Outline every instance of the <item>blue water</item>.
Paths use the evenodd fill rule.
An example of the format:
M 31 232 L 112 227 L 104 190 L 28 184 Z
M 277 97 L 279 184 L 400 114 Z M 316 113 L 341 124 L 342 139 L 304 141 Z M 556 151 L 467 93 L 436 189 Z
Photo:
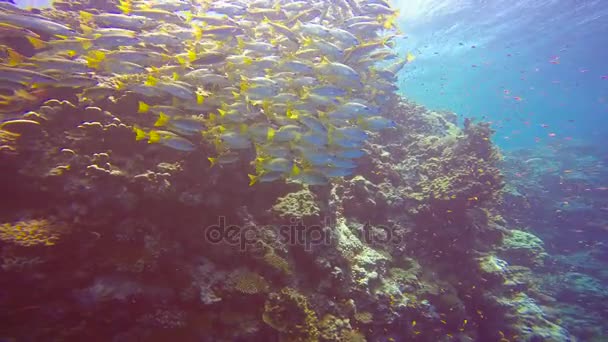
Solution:
M 504 149 L 527 148 L 537 145 L 579 143 L 603 145 L 608 141 L 605 129 L 608 119 L 608 79 L 602 79 L 608 72 L 608 1 L 524 0 L 504 1 L 494 0 L 401 0 L 393 2 L 401 10 L 400 27 L 407 38 L 399 41 L 398 49 L 403 53 L 411 51 L 417 59 L 403 69 L 400 79 L 401 94 L 430 108 L 454 111 L 462 117 L 474 117 L 492 122 L 497 132 L 495 142 Z

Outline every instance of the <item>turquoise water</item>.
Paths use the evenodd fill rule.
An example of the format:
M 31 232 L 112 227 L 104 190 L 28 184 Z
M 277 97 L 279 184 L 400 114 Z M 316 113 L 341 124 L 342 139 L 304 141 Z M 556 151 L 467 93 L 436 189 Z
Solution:
M 604 128 L 608 114 L 608 80 L 601 77 L 608 75 L 608 49 L 605 38 L 608 34 L 608 4 L 604 1 L 456 1 L 403 1 L 396 1 L 401 13 L 400 26 L 407 39 L 401 40 L 399 48 L 402 52 L 411 51 L 417 59 L 401 72 L 400 91 L 409 98 L 430 108 L 454 111 L 462 117 L 473 117 L 493 122 L 497 130 L 496 143 L 503 148 L 531 147 L 538 144 L 570 143 L 577 140 L 593 144 L 605 144 L 607 140 Z

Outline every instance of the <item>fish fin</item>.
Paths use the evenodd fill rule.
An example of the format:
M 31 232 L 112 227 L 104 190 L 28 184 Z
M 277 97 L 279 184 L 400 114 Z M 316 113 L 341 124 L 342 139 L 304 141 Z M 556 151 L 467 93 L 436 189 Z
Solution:
M 232 95 L 233 95 L 235 99 L 239 99 L 239 98 L 241 94 L 238 93 L 234 91 L 232 91 Z
M 214 167 L 215 166 L 217 162 L 217 158 L 210 157 L 206 158 L 208 159 L 211 165 L 210 166 L 210 167 Z
M 218 109 L 218 112 L 220 115 L 222 117 L 226 115 L 226 111 L 222 109 Z
M 250 174 L 248 174 L 249 180 L 250 178 L 249 186 L 254 186 L 252 185 L 256 184 L 257 180 L 258 180 L 258 176 Z
M 47 46 L 47 43 L 44 41 L 35 37 L 27 36 L 26 37 L 32 46 L 36 49 L 41 49 Z
M 180 75 L 176 72 L 173 72 L 172 77 L 173 80 L 175 81 L 179 80 Z
M 245 65 L 251 65 L 253 63 L 253 59 L 249 57 L 245 57 L 244 60 L 243 59 Z
M 139 101 L 138 104 L 138 113 L 147 113 L 149 110 L 150 106 L 144 102 L 143 101 Z
M 157 120 L 154 124 L 155 127 L 159 127 L 166 126 L 170 119 L 171 118 L 164 113 L 165 112 L 161 112 L 159 113 L 159 117 Z

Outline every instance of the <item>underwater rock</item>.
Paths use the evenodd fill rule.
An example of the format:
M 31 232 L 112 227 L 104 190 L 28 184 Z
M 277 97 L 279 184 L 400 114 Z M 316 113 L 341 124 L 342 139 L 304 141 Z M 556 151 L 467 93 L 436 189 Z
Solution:
M 317 341 L 319 337 L 318 320 L 316 313 L 310 307 L 308 299 L 296 290 L 292 288 L 286 287 L 279 292 L 275 292 L 270 294 L 267 299 L 264 308 L 263 318 L 264 322 L 279 332 L 283 340 L 307 342 Z
M 513 335 L 517 335 L 519 339 L 527 341 L 533 341 L 537 340 L 563 342 L 569 342 L 573 341 L 567 330 L 560 326 L 549 321 L 546 317 L 542 309 L 536 304 L 534 300 L 521 291 L 514 295 L 498 299 L 498 302 L 508 311 L 507 318 L 510 324 L 510 329 L 514 330 Z
M 319 335 L 320 341 L 365 341 L 364 335 L 352 329 L 348 318 L 339 318 L 330 314 L 325 314 L 319 323 Z
M 547 255 L 544 249 L 542 240 L 529 232 L 513 229 L 512 230 L 508 230 L 504 237 L 500 252 L 504 259 L 510 263 L 529 267 L 542 266 Z

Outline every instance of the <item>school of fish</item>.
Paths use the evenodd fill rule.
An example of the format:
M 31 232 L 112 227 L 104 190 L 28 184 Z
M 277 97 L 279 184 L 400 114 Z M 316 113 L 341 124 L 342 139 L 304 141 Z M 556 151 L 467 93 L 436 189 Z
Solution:
M 84 103 L 132 92 L 139 98 L 139 114 L 148 125 L 133 125 L 135 140 L 162 145 L 182 153 L 194 152 L 203 144 L 214 144 L 216 153 L 208 158 L 212 165 L 233 163 L 241 159 L 244 152 L 254 150 L 256 155 L 250 174 L 250 183 L 286 180 L 312 185 L 326 185 L 331 178 L 352 175 L 356 166 L 356 160 L 364 155 L 362 147 L 371 134 L 396 125 L 384 115 L 382 105 L 396 89 L 397 72 L 415 58 L 410 54 L 400 58 L 393 49 L 396 39 L 401 37 L 395 24 L 398 13 L 384 0 L 343 0 L 327 1 L 255 0 L 251 1 L 123 0 L 112 14 L 93 10 L 79 12 L 79 27 L 72 27 L 4 2 L 0 2 L 0 38 L 24 37 L 36 52 L 32 57 L 23 56 L 9 45 L 0 46 L 0 109 L 9 112 L 16 101 L 26 100 L 42 88 L 72 87 Z

